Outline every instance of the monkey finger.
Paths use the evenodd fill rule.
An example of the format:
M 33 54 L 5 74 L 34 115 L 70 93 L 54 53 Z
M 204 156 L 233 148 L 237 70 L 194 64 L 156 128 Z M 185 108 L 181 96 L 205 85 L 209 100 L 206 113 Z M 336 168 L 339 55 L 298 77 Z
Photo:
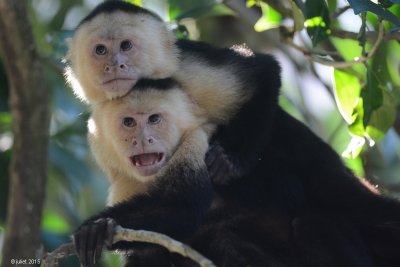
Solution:
M 76 252 L 78 256 L 81 266 L 87 266 L 86 254 L 87 234 L 87 228 L 86 226 L 82 226 L 74 235 L 74 240 Z
M 105 219 L 107 220 L 106 236 L 105 243 L 107 247 L 107 248 L 111 248 L 114 242 L 113 242 L 115 231 L 115 227 L 117 226 L 117 222 L 114 219 L 110 218 Z
M 94 224 L 90 226 L 88 230 L 88 234 L 86 240 L 87 243 L 86 252 L 87 266 L 91 267 L 94 266 L 95 260 L 95 256 L 98 239 L 98 235 L 97 237 L 99 225 L 98 224 Z
M 107 222 L 104 218 L 102 221 L 97 224 L 98 225 L 98 229 L 96 234 L 97 238 L 96 240 L 95 247 L 94 264 L 95 264 L 100 260 L 105 242 L 107 232 Z
M 71 237 L 72 241 L 74 245 L 76 254 L 80 262 L 81 262 L 80 259 L 80 253 L 81 239 L 79 238 L 77 233 L 75 232 Z

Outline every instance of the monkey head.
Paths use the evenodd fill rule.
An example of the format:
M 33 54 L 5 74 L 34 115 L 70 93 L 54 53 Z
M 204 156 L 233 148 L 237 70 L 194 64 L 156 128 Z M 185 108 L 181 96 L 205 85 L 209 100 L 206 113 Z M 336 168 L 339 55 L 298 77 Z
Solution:
M 128 93 L 140 78 L 146 77 L 157 78 L 164 78 L 169 76 L 177 70 L 178 60 L 174 37 L 160 18 L 153 13 L 130 4 L 126 10 L 120 9 L 108 11 L 101 6 L 86 17 L 78 26 L 73 36 L 69 41 L 69 48 L 67 59 L 69 63 L 65 73 L 67 80 L 73 88 L 75 94 L 81 99 L 92 104 L 120 97 Z M 134 13 L 130 8 L 134 8 Z
M 178 89 L 158 90 L 148 89 L 144 90 L 133 90 L 126 96 L 113 100 L 104 102 L 94 106 L 91 120 L 89 122 L 89 140 L 96 159 L 106 173 L 117 173 L 145 182 L 150 181 L 168 163 L 186 132 L 197 127 L 200 121 L 195 119 L 192 113 L 191 100 L 183 91 Z

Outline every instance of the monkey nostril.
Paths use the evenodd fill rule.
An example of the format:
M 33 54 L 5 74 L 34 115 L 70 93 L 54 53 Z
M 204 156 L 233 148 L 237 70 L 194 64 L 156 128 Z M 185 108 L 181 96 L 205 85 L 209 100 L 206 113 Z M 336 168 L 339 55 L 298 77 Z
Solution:
M 120 64 L 120 69 L 125 69 L 126 67 L 126 65 L 124 64 Z
M 153 138 L 149 138 L 148 140 L 149 144 L 155 143 L 154 142 Z
M 110 67 L 109 66 L 105 66 L 104 71 L 105 72 L 110 72 Z
M 134 143 L 132 144 L 136 146 L 137 145 L 137 141 L 135 139 L 133 142 Z

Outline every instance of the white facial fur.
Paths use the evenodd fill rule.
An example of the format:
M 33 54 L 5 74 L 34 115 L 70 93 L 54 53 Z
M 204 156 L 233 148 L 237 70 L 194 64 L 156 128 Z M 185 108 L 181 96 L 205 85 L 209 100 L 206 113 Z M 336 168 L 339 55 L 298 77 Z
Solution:
M 189 111 L 193 110 L 192 103 L 185 93 L 179 89 L 172 89 L 165 91 L 147 89 L 146 91 L 133 91 L 124 97 L 99 104 L 94 106 L 92 116 L 88 126 L 89 130 L 89 140 L 94 154 L 99 164 L 107 174 L 111 180 L 121 177 L 125 179 L 134 179 L 144 182 L 151 181 L 168 162 L 179 145 L 184 134 L 204 123 L 199 119 L 195 119 Z
M 163 22 L 147 14 L 131 14 L 120 11 L 110 13 L 103 13 L 98 15 L 91 20 L 79 26 L 69 43 L 69 52 L 67 56 L 70 64 L 65 73 L 67 79 L 77 96 L 86 102 L 93 104 L 123 96 L 129 92 L 138 79 L 143 77 L 162 78 L 168 77 L 177 70 L 178 66 L 177 50 L 174 44 L 175 40 L 172 34 L 168 30 Z M 98 47 L 105 48 L 96 51 L 105 52 L 100 54 L 95 52 Z

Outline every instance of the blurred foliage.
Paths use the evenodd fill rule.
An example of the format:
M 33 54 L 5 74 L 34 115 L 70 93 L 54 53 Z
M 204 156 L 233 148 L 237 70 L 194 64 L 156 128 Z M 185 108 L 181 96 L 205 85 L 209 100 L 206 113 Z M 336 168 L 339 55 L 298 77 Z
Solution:
M 281 39 L 289 45 L 299 51 L 310 60 L 331 67 L 333 73 L 332 86 L 336 104 L 343 118 L 348 125 L 348 129 L 352 137 L 343 153 L 351 167 L 358 173 L 365 175 L 364 168 L 367 164 L 353 164 L 361 161 L 356 159 L 362 151 L 366 151 L 365 145 L 374 146 L 378 141 L 382 140 L 395 123 L 398 135 L 400 91 L 399 75 L 400 69 L 400 17 L 400 4 L 395 1 L 381 1 L 377 3 L 367 0 L 349 0 L 348 2 L 331 0 L 326 1 L 312 0 L 301 1 L 247 0 L 247 6 L 259 6 L 262 15 L 253 29 L 261 31 L 272 27 L 261 28 L 257 25 L 273 25 L 280 28 Z M 351 23 L 359 24 L 359 28 L 348 30 L 351 15 Z M 277 21 L 277 11 L 281 16 L 280 22 Z M 398 145 L 396 158 L 398 159 Z M 353 11 L 350 16 L 348 11 Z
M 255 30 L 260 30 L 258 24 L 279 26 L 284 34 L 284 40 L 314 61 L 333 67 L 334 71 L 334 82 L 333 86 L 337 105 L 344 119 L 349 125 L 349 129 L 353 137 L 344 155 L 354 157 L 358 156 L 367 140 L 369 144 L 373 144 L 382 139 L 395 121 L 400 98 L 399 70 L 400 60 L 399 30 L 400 24 L 400 6 L 387 1 L 380 1 L 378 5 L 368 0 L 356 0 L 348 1 L 350 5 L 340 5 L 340 1 L 321 1 L 317 0 L 293 1 L 281 1 L 279 6 L 277 1 L 267 1 L 247 0 L 248 6 L 259 5 L 263 15 L 255 26 Z M 361 26 L 351 39 L 350 33 L 344 30 L 341 18 L 350 7 L 355 14 L 353 20 L 360 18 Z M 294 42 L 297 35 L 304 34 L 302 24 L 306 30 L 306 36 L 312 44 Z M 265 8 L 270 5 L 275 6 L 282 15 L 279 24 L 276 17 L 277 10 Z M 270 13 L 273 13 L 272 19 Z
M 129 1 L 153 10 L 166 20 L 175 24 L 180 37 L 200 39 L 224 46 L 246 42 L 251 48 L 276 54 L 282 64 L 284 81 L 280 103 L 285 109 L 308 125 L 339 152 L 347 155 L 346 162 L 356 173 L 390 189 L 391 195 L 400 192 L 399 161 L 400 153 L 399 136 L 392 127 L 399 113 L 400 87 L 399 0 L 381 0 L 376 4 L 368 0 L 354 0 L 350 1 L 290 0 L 281 1 L 271 0 L 233 0 L 224 2 L 212 0 L 131 0 Z M 47 198 L 43 219 L 43 242 L 47 251 L 69 241 L 69 234 L 86 218 L 104 207 L 107 185 L 90 154 L 86 139 L 86 121 L 89 115 L 85 106 L 75 99 L 63 78 L 63 57 L 66 53 L 66 40 L 80 19 L 88 13 L 101 0 L 30 0 L 30 14 L 36 40 L 45 65 L 46 81 L 51 89 L 52 101 L 51 140 L 49 146 L 49 178 L 47 186 Z M 0 57 L 0 230 L 4 226 L 9 178 L 8 169 L 12 144 L 11 117 L 8 104 L 8 86 L 4 68 Z M 119 258 L 107 253 L 103 266 L 114 266 Z M 74 258 L 63 261 L 62 266 L 79 266 Z M 364 144 L 374 145 L 371 149 Z

